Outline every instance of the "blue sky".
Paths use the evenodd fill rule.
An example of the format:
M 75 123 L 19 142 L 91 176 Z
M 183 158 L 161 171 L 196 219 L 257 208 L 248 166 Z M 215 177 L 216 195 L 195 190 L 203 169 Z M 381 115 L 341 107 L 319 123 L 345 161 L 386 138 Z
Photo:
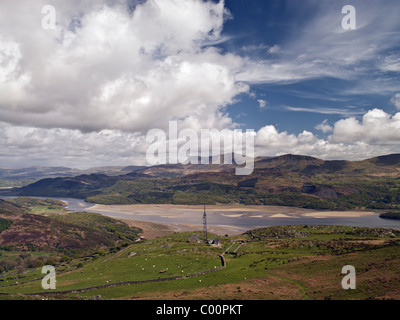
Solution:
M 228 108 L 230 115 L 245 126 L 252 126 L 258 130 L 267 122 L 276 125 L 279 129 L 296 133 L 306 130 L 314 131 L 315 125 L 327 119 L 329 123 L 333 124 L 344 117 L 353 116 L 360 117 L 369 110 L 377 107 L 391 114 L 397 110 L 391 99 L 400 89 L 398 66 L 400 54 L 400 28 L 398 14 L 400 5 L 398 1 L 304 1 L 282 0 L 263 1 L 253 0 L 245 1 L 227 0 L 226 5 L 233 17 L 225 23 L 223 34 L 229 39 L 219 46 L 225 51 L 248 56 L 253 59 L 288 64 L 304 53 L 310 56 L 307 61 L 312 69 L 317 67 L 316 60 L 320 59 L 319 65 L 332 63 L 350 74 L 348 78 L 333 74 L 327 77 L 323 72 L 299 80 L 283 81 L 278 78 L 251 84 L 251 91 L 255 96 L 242 95 L 238 103 Z M 342 13 L 342 7 L 350 3 L 356 8 L 357 29 L 340 33 L 341 21 L 346 15 Z M 384 58 L 392 55 L 397 63 L 396 71 L 383 71 L 380 66 Z M 350 52 L 353 56 L 351 63 L 342 62 Z M 279 47 L 278 53 L 268 53 L 271 47 Z M 261 109 L 258 100 L 266 100 L 266 107 Z M 321 43 L 325 36 L 332 39 L 331 43 Z M 371 54 L 364 53 L 371 48 Z M 387 18 L 392 23 L 384 23 Z M 298 44 L 300 39 L 305 45 Z
M 55 15 L 42 9 L 49 4 L 48 0 L 1 0 L 0 9 L 0 166 L 28 167 L 32 165 L 82 167 L 112 165 L 146 164 L 146 133 L 156 128 L 168 131 L 169 120 L 177 120 L 181 129 L 189 128 L 198 132 L 202 129 L 254 129 L 256 133 L 256 155 L 273 156 L 287 153 L 302 154 L 327 159 L 357 160 L 390 153 L 400 153 L 400 4 L 399 0 L 219 0 L 51 0 Z M 355 7 L 356 26 L 354 30 L 343 30 L 342 21 L 346 16 L 341 10 L 346 4 Z

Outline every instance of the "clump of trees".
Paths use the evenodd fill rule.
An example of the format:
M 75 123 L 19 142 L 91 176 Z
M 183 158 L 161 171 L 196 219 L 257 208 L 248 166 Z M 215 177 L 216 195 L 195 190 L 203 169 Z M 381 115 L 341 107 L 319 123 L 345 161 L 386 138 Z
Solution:
M 38 256 L 34 256 L 29 253 L 21 253 L 18 257 L 13 259 L 9 258 L 0 259 L 0 273 L 8 272 L 14 270 L 21 274 L 27 269 L 33 268 L 37 268 L 41 267 L 45 265 L 55 265 L 63 261 L 64 259 L 63 257 L 44 255 Z
M 380 214 L 380 218 L 389 219 L 391 219 L 400 220 L 400 212 L 388 212 Z

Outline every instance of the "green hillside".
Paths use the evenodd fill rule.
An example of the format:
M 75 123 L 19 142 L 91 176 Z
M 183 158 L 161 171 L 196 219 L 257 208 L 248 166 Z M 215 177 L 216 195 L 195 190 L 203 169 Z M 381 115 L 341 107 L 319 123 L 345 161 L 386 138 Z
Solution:
M 221 237 L 209 233 L 212 239 L 221 238 L 216 245 L 188 241 L 194 235 L 202 238 L 202 232 L 190 232 L 176 233 L 150 240 L 138 240 L 139 229 L 130 227 L 121 221 L 91 213 L 70 213 L 66 211 L 62 202 L 22 197 L 8 201 L 0 201 L 0 299 L 41 299 L 70 300 L 93 299 L 209 299 L 213 300 L 256 299 L 298 300 L 303 299 L 400 299 L 399 257 L 400 231 L 391 229 L 326 226 L 280 226 L 248 231 L 242 235 Z M 357 290 L 343 290 L 341 270 L 346 265 L 355 266 L 357 274 Z M 57 278 L 55 290 L 43 290 L 40 282 L 44 276 L 41 272 L 43 265 L 55 266 Z
M 32 269 L 16 278 L 6 274 L 0 282 L 0 299 L 42 299 L 44 294 L 46 299 L 223 299 L 288 299 L 292 300 L 311 299 L 400 299 L 400 278 L 398 277 L 400 236 L 400 232 L 396 230 L 325 226 L 286 226 L 254 230 L 240 236 L 222 238 L 220 246 L 210 246 L 203 243 L 188 243 L 189 237 L 195 233 L 180 233 L 143 242 L 135 242 L 126 247 L 105 254 L 70 260 L 67 264 L 56 264 L 57 276 L 57 289 L 45 291 L 41 287 L 41 277 L 40 268 Z M 340 283 L 344 277 L 341 273 L 342 267 L 349 264 L 355 266 L 357 273 L 357 290 L 343 290 Z

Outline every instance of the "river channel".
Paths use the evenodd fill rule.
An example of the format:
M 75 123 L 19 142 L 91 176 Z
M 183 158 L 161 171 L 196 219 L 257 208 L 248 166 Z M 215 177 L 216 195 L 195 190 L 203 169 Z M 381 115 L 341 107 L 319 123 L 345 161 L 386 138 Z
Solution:
M 207 223 L 209 227 L 217 227 L 228 228 L 239 231 L 245 231 L 251 229 L 282 225 L 333 225 L 367 227 L 379 227 L 400 229 L 400 220 L 390 220 L 380 218 L 378 213 L 371 212 L 368 214 L 353 212 L 328 212 L 295 208 L 287 207 L 252 206 L 207 206 Z M 204 209 L 200 206 L 149 205 L 96 205 L 88 203 L 81 199 L 63 198 L 52 198 L 66 202 L 68 205 L 67 209 L 71 211 L 78 212 L 84 211 L 102 214 L 114 218 L 175 225 L 195 225 L 202 226 Z M 16 197 L 2 197 L 3 199 Z

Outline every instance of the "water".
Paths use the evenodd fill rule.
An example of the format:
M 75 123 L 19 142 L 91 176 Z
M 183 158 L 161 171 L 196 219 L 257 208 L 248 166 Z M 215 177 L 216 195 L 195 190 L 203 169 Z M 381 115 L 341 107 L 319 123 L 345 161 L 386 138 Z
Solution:
M 254 212 L 249 213 L 243 212 L 237 212 L 237 217 L 228 217 L 218 212 L 207 210 L 207 221 L 209 226 L 227 226 L 245 230 L 274 226 L 285 225 L 332 225 L 343 226 L 372 227 L 393 228 L 400 229 L 400 221 L 383 219 L 379 218 L 379 214 L 369 216 L 344 218 L 340 217 L 330 218 L 299 217 L 287 218 L 273 218 L 267 215 L 259 218 L 254 218 Z M 100 211 L 96 212 L 115 218 L 128 219 L 152 222 L 175 224 L 189 224 L 202 225 L 202 213 L 193 210 L 176 217 L 168 217 L 164 215 L 152 215 L 128 214 L 116 211 L 107 213 Z M 228 213 L 234 215 L 235 212 Z M 92 212 L 96 211 L 88 210 Z
M 43 197 L 29 196 L 29 198 L 44 199 L 53 199 L 62 201 L 67 203 L 68 205 L 67 209 L 75 212 L 84 211 L 88 208 L 89 208 L 93 206 L 93 204 L 88 203 L 81 199 L 67 198 L 63 198 Z M 5 199 L 3 200 L 10 199 L 14 199 L 18 197 L 16 196 L 0 196 L 0 199 Z
M 370 227 L 395 228 L 400 230 L 400 220 L 391 220 L 379 218 L 379 214 L 359 217 L 341 217 L 319 218 L 299 216 L 286 218 L 270 217 L 277 212 L 231 211 L 219 211 L 216 209 L 207 209 L 207 221 L 209 226 L 227 226 L 239 229 L 246 230 L 271 226 L 286 225 L 334 225 L 347 226 Z M 168 206 L 168 210 L 163 210 L 155 211 L 155 206 L 148 210 L 136 210 L 135 213 L 127 213 L 117 209 L 111 211 L 106 211 L 93 209 L 93 204 L 88 203 L 81 199 L 65 198 L 51 198 L 63 201 L 68 203 L 68 210 L 76 212 L 83 211 L 98 213 L 115 218 L 180 225 L 181 224 L 202 225 L 202 216 L 203 212 L 197 208 L 174 209 L 174 207 Z M 35 197 L 33 198 L 46 199 L 46 197 Z M 1 197 L 3 199 L 16 197 Z

